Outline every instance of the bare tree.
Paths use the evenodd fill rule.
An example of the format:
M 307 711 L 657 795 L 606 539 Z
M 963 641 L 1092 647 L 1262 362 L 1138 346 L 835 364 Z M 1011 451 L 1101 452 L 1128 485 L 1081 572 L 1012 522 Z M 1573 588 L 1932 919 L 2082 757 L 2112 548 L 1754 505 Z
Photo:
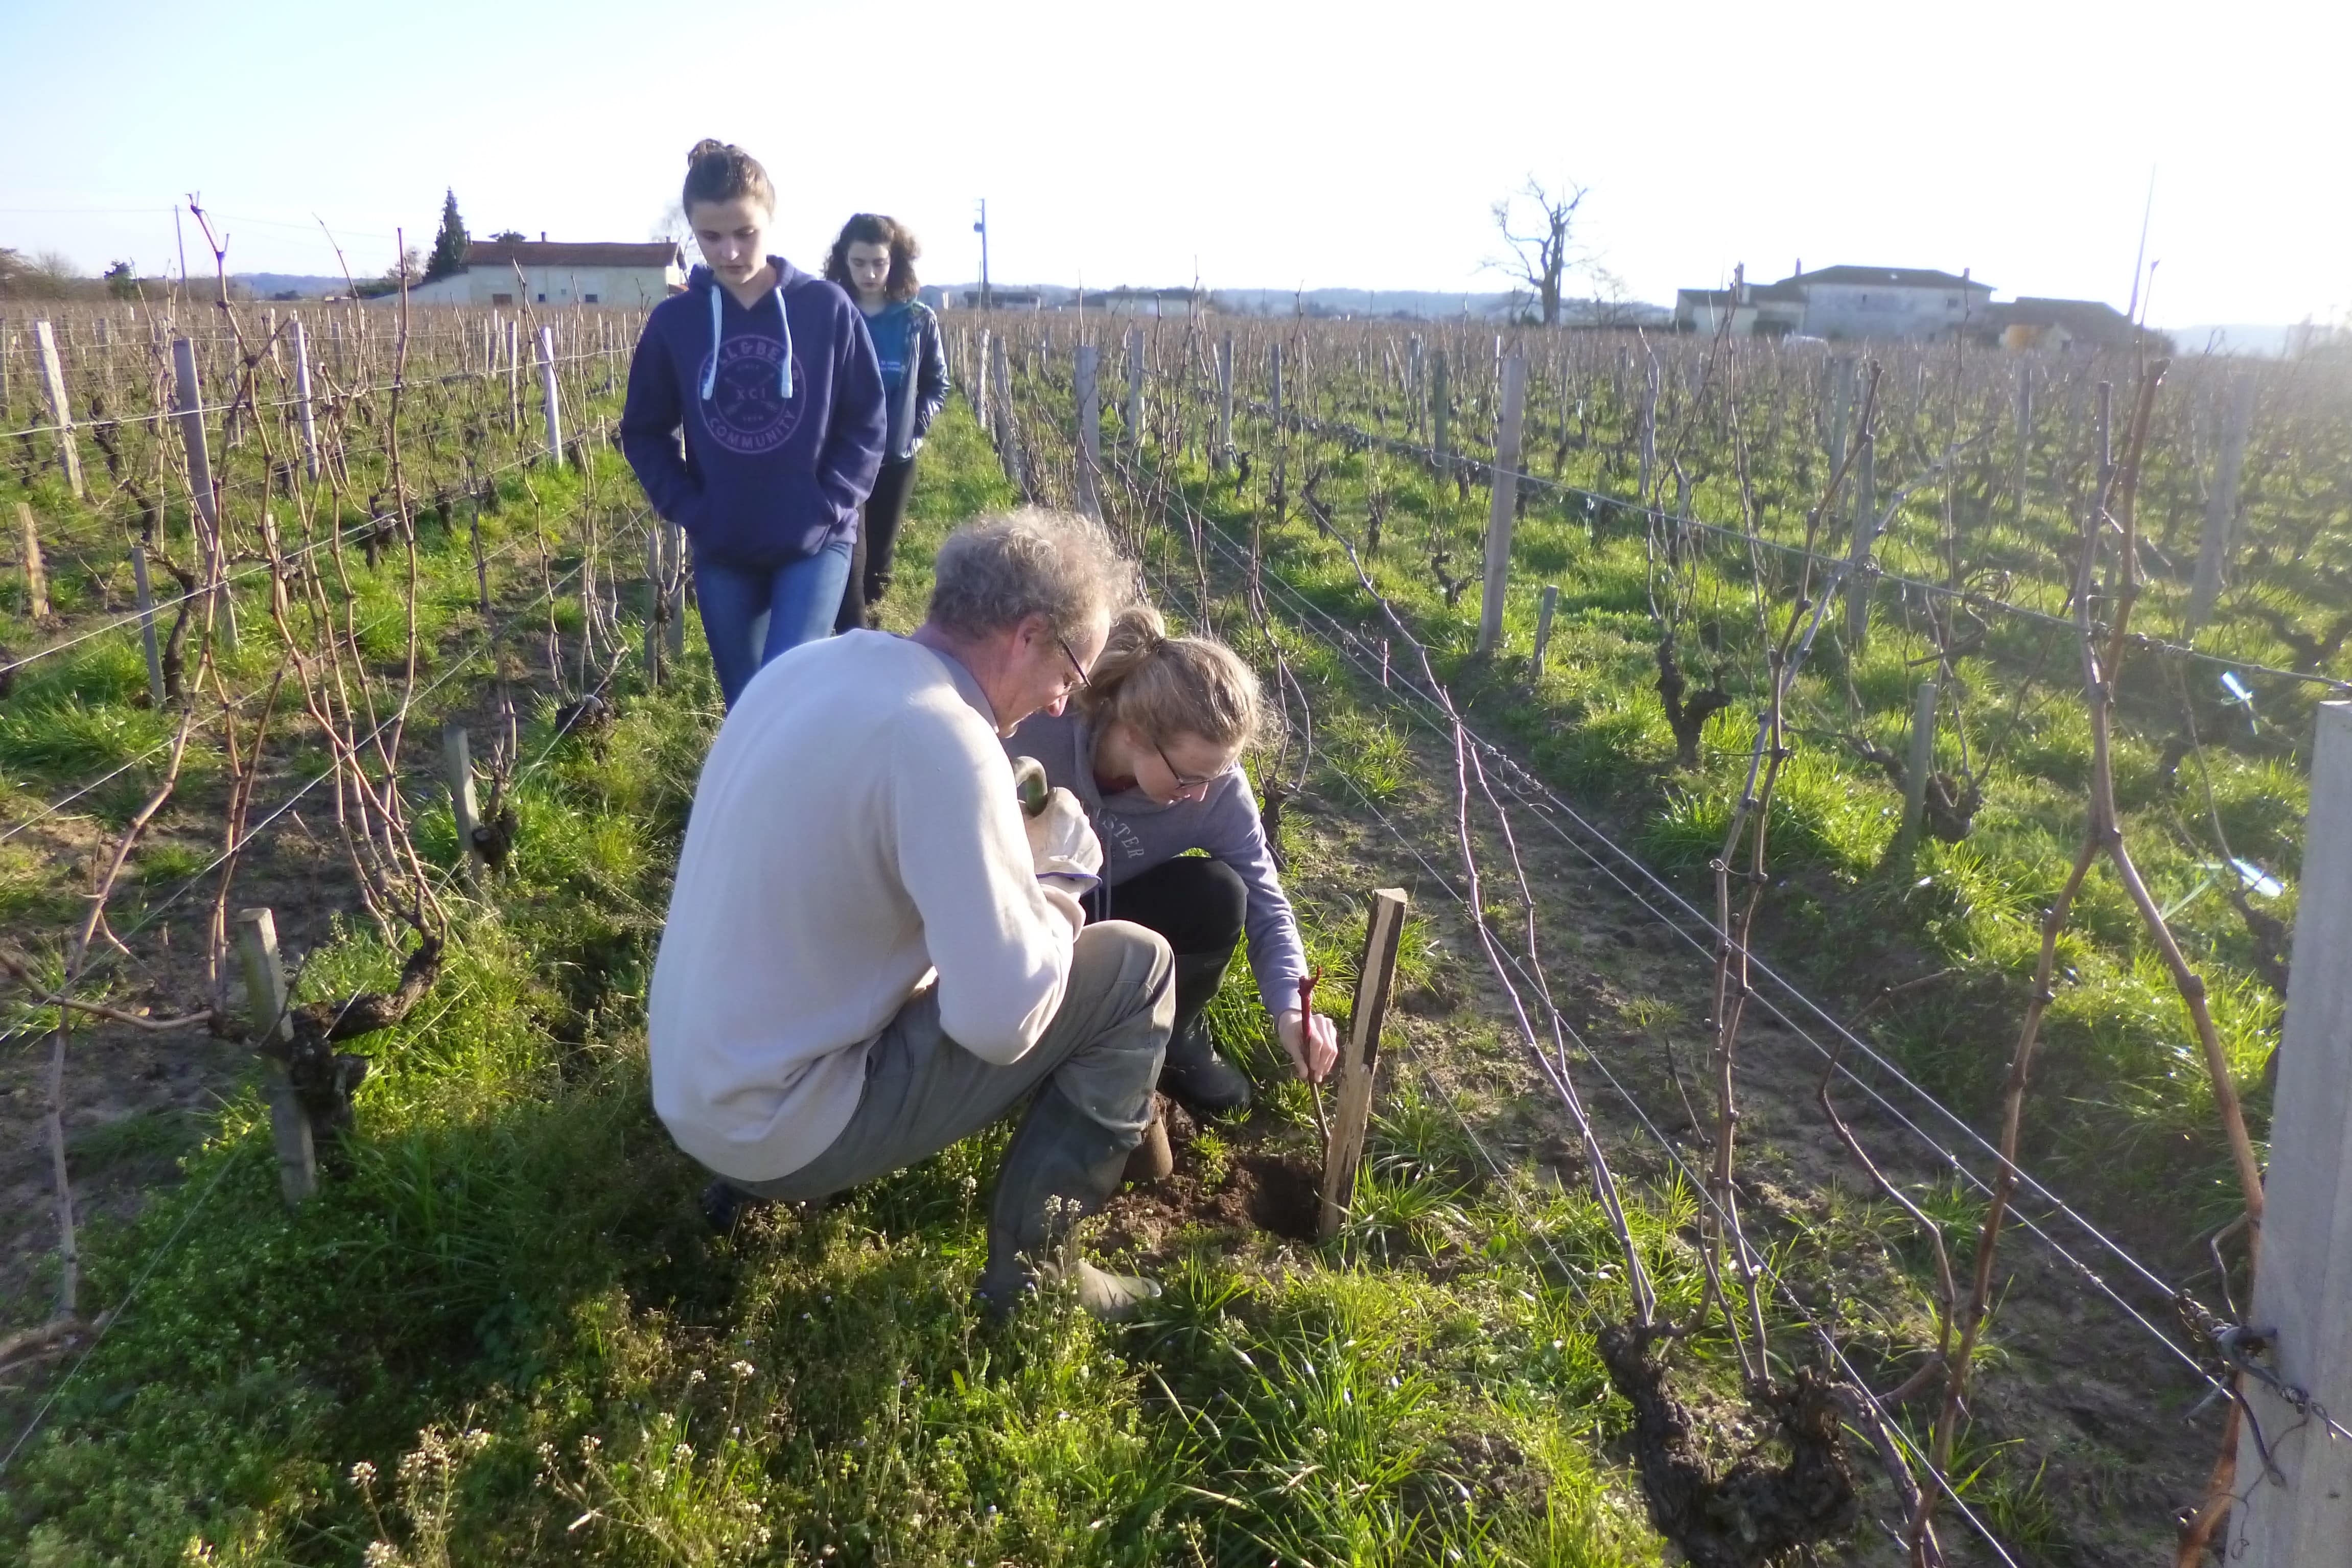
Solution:
M 1582 266 L 1588 259 L 1575 245 L 1572 224 L 1589 189 L 1567 181 L 1556 194 L 1530 173 L 1523 187 L 1494 204 L 1491 212 L 1508 253 L 1489 261 L 1486 267 L 1529 286 L 1540 305 L 1542 323 L 1548 327 L 1559 325 L 1563 278 L 1571 266 Z M 1519 213 L 1522 202 L 1532 202 L 1536 212 L 1524 219 Z

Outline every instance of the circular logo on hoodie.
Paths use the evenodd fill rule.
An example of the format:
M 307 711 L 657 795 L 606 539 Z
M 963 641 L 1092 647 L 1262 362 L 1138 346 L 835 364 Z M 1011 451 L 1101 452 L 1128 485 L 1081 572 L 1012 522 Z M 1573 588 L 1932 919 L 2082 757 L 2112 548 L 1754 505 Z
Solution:
M 789 439 L 799 423 L 806 402 L 797 394 L 806 375 L 799 355 L 793 357 L 794 398 L 785 401 L 780 389 L 782 343 L 760 334 L 747 334 L 724 340 L 717 351 L 717 371 L 709 397 L 698 400 L 706 429 L 718 446 L 740 455 L 759 455 L 775 450 Z M 711 361 L 707 354 L 699 369 L 707 373 Z

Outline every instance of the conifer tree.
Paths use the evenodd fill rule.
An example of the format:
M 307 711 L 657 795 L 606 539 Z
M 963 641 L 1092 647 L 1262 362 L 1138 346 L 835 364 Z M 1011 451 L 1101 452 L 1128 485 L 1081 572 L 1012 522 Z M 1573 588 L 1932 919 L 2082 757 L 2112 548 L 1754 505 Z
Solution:
M 424 281 L 429 282 L 456 273 L 463 268 L 469 240 L 459 214 L 453 189 L 446 193 L 440 227 L 424 273 Z

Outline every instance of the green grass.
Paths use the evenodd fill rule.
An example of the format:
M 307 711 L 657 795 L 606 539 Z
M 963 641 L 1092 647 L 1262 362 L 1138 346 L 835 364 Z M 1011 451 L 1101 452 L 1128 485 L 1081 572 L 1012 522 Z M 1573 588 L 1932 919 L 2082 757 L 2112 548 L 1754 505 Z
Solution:
M 1650 1564 L 1661 1550 L 1598 1443 L 1614 1420 L 1590 1334 L 1626 1304 L 1604 1221 L 1589 1199 L 1472 1177 L 1454 1114 L 1416 1086 L 1387 1105 L 1355 1225 L 1326 1249 L 1185 1240 L 1164 1270 L 1169 1293 L 1144 1322 L 1107 1330 L 1051 1295 L 997 1330 L 971 1311 L 985 1188 L 1002 1133 L 978 1138 L 811 1216 L 770 1210 L 726 1242 L 707 1235 L 694 1203 L 703 1176 L 672 1148 L 648 1110 L 641 1009 L 675 845 L 716 707 L 700 649 L 660 697 L 627 687 L 607 735 L 563 741 L 520 789 L 514 862 L 483 904 L 464 905 L 448 969 L 409 1021 L 374 1039 L 345 1173 L 292 1215 L 279 1202 L 263 1106 L 250 1092 L 203 1124 L 182 1181 L 129 1222 L 94 1224 L 85 1244 L 93 1307 L 132 1301 L 5 1478 L 0 1552 L 56 1568 L 90 1564 L 416 1563 L 1284 1563 Z M 931 546 L 958 510 L 1004 499 L 985 445 L 959 413 L 928 448 L 893 616 L 920 604 Z M 309 959 L 305 997 L 385 984 L 400 958 L 355 922 Z M 1686 1194 L 1636 1211 L 1664 1293 L 1685 1311 L 1696 1297 Z M 1307 903 L 1309 945 L 1342 997 L 1360 915 Z M 1242 983 L 1218 1003 L 1229 1047 L 1267 1073 L 1271 1046 Z M 1401 741 L 1370 724 L 1352 738 L 1351 767 L 1401 767 Z M 1406 983 L 1427 984 L 1439 963 L 1418 923 L 1406 939 Z M 429 857 L 450 860 L 446 811 L 425 809 L 419 841 Z M 114 1157 L 172 1151 L 145 1127 L 112 1134 Z M 1298 875 L 1318 882 L 1322 850 L 1302 840 Z M 526 757 L 550 738 L 543 709 L 525 729 Z

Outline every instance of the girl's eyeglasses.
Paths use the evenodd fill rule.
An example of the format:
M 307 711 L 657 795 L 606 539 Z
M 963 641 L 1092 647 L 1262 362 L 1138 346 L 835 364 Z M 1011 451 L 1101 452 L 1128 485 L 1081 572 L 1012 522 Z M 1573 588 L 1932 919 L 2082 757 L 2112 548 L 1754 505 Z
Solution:
M 1176 768 L 1162 747 L 1155 740 L 1151 744 L 1178 788 L 1186 789 L 1203 788 L 1215 782 L 1216 775 L 1202 777 L 1189 776 Z

